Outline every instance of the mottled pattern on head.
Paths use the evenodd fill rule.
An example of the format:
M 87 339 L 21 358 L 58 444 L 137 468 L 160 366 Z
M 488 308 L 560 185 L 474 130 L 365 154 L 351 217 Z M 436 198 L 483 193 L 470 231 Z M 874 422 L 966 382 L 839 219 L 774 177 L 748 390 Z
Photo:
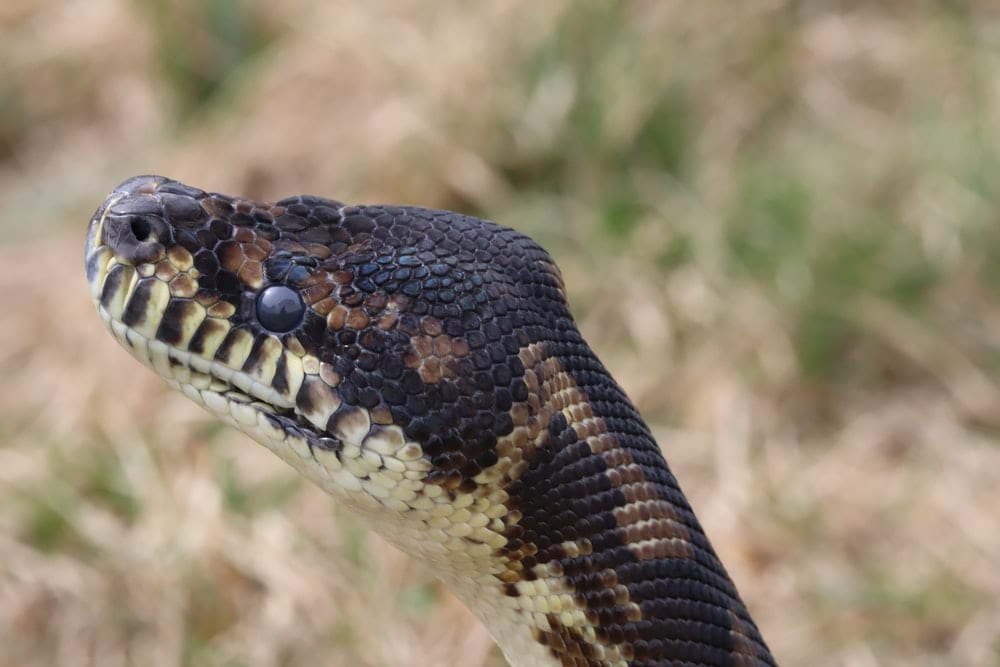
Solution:
M 369 525 L 408 552 L 428 562 L 486 624 L 514 665 L 773 665 L 773 660 L 641 417 L 581 337 L 569 312 L 560 275 L 549 255 L 525 235 L 487 221 L 443 211 L 393 206 L 354 206 L 307 195 L 264 204 L 206 192 L 160 177 L 145 176 L 123 182 L 95 214 L 88 233 L 87 273 L 101 315 L 119 341 L 181 391 L 259 441 L 343 502 L 371 519 Z

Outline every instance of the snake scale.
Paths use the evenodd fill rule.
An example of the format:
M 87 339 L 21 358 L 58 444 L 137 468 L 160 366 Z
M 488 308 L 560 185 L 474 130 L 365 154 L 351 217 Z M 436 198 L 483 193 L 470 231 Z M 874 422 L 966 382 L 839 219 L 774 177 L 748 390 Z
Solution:
M 562 278 L 551 257 L 528 237 L 492 222 L 445 211 L 397 206 L 353 206 L 316 196 L 294 196 L 270 204 L 211 193 L 159 176 L 137 176 L 119 185 L 94 214 L 86 234 L 86 269 L 92 297 L 111 334 L 132 354 L 197 403 L 251 436 L 354 511 L 389 541 L 426 563 L 485 624 L 512 665 L 759 666 L 776 664 L 641 416 L 580 335 L 568 308 Z

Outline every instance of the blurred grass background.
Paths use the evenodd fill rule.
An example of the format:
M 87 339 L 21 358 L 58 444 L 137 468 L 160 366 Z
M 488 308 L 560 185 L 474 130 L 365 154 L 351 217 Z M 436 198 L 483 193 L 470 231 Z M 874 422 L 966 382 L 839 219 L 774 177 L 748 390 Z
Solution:
M 783 665 L 1000 665 L 1000 224 L 996 210 L 1000 165 L 1000 15 L 991 3 L 752 0 L 734 3 L 516 1 L 491 3 L 394 1 L 5 0 L 0 9 L 0 607 L 0 665 L 501 665 L 484 629 L 427 572 L 392 550 L 261 448 L 221 426 L 136 364 L 103 332 L 88 300 L 81 263 L 83 226 L 109 189 L 135 173 L 161 173 L 210 190 L 268 199 L 306 192 L 358 202 L 407 203 L 462 210 L 502 221 L 534 236 L 556 255 L 585 335 L 646 416 L 777 657 Z

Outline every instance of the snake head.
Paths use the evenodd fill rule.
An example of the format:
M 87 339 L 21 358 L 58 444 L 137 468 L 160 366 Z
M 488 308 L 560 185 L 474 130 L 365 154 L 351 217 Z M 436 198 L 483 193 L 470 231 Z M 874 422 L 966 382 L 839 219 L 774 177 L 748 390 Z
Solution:
M 547 254 L 524 235 L 485 221 L 442 211 L 388 206 L 358 207 L 319 197 L 297 196 L 270 204 L 209 193 L 160 176 L 138 176 L 117 186 L 93 216 L 87 234 L 86 265 L 93 300 L 109 329 L 126 349 L 195 401 L 254 437 L 329 491 L 357 505 L 409 511 L 414 501 L 431 509 L 437 495 L 474 492 L 523 468 L 523 449 L 545 431 L 547 418 L 531 395 L 553 375 L 540 346 L 553 326 L 573 332 L 559 274 Z M 517 451 L 506 457 L 497 445 L 503 438 L 515 438 Z

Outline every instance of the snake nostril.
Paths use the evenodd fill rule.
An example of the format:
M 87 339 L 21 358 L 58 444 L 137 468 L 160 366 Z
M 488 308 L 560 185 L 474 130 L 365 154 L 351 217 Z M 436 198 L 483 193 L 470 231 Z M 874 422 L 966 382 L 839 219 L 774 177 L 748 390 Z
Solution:
M 130 223 L 130 229 L 133 235 L 138 242 L 146 242 L 152 240 L 152 230 L 149 221 L 144 218 L 133 218 Z
M 165 253 L 164 241 L 169 238 L 168 228 L 158 213 L 148 212 L 149 202 L 124 201 L 118 203 L 111 207 L 103 222 L 103 241 L 123 262 L 136 264 L 158 261 Z

